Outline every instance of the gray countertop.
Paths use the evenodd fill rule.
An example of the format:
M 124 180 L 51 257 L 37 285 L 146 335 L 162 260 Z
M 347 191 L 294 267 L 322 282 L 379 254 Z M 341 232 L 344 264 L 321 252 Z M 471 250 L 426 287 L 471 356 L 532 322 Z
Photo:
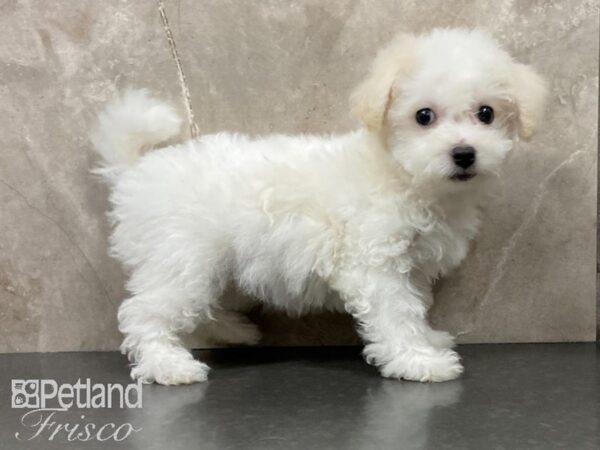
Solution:
M 126 359 L 117 353 L 0 354 L 0 395 L 2 399 L 0 414 L 0 449 L 109 448 L 177 449 L 547 449 L 563 448 L 571 450 L 600 448 L 599 425 L 600 403 L 599 346 L 593 343 L 582 344 L 460 345 L 466 371 L 460 380 L 438 384 L 424 384 L 382 379 L 374 369 L 363 362 L 357 347 L 224 349 L 198 352 L 213 368 L 208 383 L 177 387 L 143 386 L 142 408 L 69 409 L 55 412 L 49 421 L 36 411 L 23 418 L 31 409 L 11 407 L 11 379 L 54 380 L 59 385 L 89 378 L 91 383 L 130 383 Z M 114 442 L 112 433 L 120 427 L 118 437 L 129 436 L 121 442 Z M 77 424 L 79 428 L 69 443 L 68 430 Z M 86 423 L 92 432 L 90 441 L 84 442 Z M 141 430 L 129 432 L 128 426 Z

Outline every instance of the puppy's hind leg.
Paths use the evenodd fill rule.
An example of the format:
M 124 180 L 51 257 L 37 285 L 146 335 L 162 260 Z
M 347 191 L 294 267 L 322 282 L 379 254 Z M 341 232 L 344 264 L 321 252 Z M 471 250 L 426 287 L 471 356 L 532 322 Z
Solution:
M 215 297 L 211 288 L 199 292 L 196 285 L 193 293 L 187 289 L 165 286 L 140 292 L 124 301 L 119 310 L 119 329 L 125 336 L 120 350 L 128 355 L 134 366 L 131 372 L 132 378 L 141 380 L 146 383 L 156 382 L 167 385 L 187 384 L 206 380 L 209 369 L 207 365 L 195 359 L 182 343 L 178 334 L 192 331 L 200 320 L 210 315 L 210 306 Z
M 257 325 L 253 323 L 242 313 L 219 308 L 215 308 L 212 312 L 212 319 L 199 323 L 198 330 L 193 334 L 201 339 L 219 344 L 255 345 L 259 343 L 261 335 Z

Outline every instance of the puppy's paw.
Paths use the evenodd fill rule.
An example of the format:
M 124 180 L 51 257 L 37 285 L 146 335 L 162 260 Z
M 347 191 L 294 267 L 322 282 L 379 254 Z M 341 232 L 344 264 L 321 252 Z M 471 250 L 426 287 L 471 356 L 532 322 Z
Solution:
M 426 335 L 427 339 L 431 345 L 437 348 L 454 348 L 456 344 L 454 336 L 449 333 L 445 331 L 437 330 L 429 330 Z
M 135 366 L 131 371 L 131 376 L 134 380 L 141 379 L 143 383 L 155 383 L 166 385 L 175 385 L 188 384 L 206 381 L 210 369 L 208 365 L 193 359 L 190 354 L 188 358 L 174 358 L 168 357 L 160 360 L 142 361 Z
M 400 378 L 411 381 L 430 382 L 439 382 L 451 380 L 458 378 L 463 371 L 463 367 L 460 363 L 460 356 L 455 352 L 448 349 L 432 349 L 433 351 L 426 353 L 412 351 L 406 352 L 399 356 L 395 359 L 381 366 L 380 371 L 384 377 L 395 378 Z

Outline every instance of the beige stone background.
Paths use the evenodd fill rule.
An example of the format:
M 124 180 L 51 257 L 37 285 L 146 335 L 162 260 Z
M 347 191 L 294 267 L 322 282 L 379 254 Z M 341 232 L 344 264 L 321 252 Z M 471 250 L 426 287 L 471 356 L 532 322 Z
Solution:
M 376 50 L 398 31 L 422 31 L 438 26 L 480 26 L 489 30 L 522 62 L 534 64 L 549 81 L 551 89 L 547 118 L 537 138 L 515 150 L 505 172 L 505 180 L 467 261 L 456 273 L 439 283 L 432 319 L 438 326 L 460 334 L 460 342 L 521 342 L 594 340 L 596 333 L 596 211 L 598 92 L 598 1 L 541 1 L 275 0 L 166 0 L 165 9 L 187 81 L 199 131 L 236 130 L 251 133 L 314 133 L 346 131 L 358 125 L 348 114 L 347 97 Z M 107 256 L 107 190 L 88 174 L 94 162 L 87 136 L 99 109 L 117 92 L 127 86 L 146 87 L 185 110 L 179 77 L 155 0 L 126 1 L 62 0 L 52 2 L 0 0 L 0 172 L 0 352 L 116 349 L 120 339 L 116 326 L 116 309 L 124 295 L 121 268 Z M 328 344 L 356 342 L 349 318 L 329 315 L 291 320 L 257 310 L 251 314 L 266 330 L 266 344 Z

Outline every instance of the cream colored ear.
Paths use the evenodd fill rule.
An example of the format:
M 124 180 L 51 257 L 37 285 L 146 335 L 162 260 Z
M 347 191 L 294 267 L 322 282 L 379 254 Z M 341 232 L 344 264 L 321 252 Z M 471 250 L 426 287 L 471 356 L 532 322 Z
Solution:
M 397 78 L 411 66 L 414 53 L 414 47 L 415 37 L 408 34 L 399 34 L 387 46 L 380 50 L 372 64 L 367 78 L 355 89 L 350 98 L 350 104 L 352 112 L 370 129 L 377 130 L 382 127 L 391 98 L 393 85 Z
M 523 64 L 515 63 L 513 70 L 513 92 L 518 114 L 518 133 L 521 138 L 527 140 L 531 137 L 542 120 L 548 88 L 546 81 L 530 67 Z

